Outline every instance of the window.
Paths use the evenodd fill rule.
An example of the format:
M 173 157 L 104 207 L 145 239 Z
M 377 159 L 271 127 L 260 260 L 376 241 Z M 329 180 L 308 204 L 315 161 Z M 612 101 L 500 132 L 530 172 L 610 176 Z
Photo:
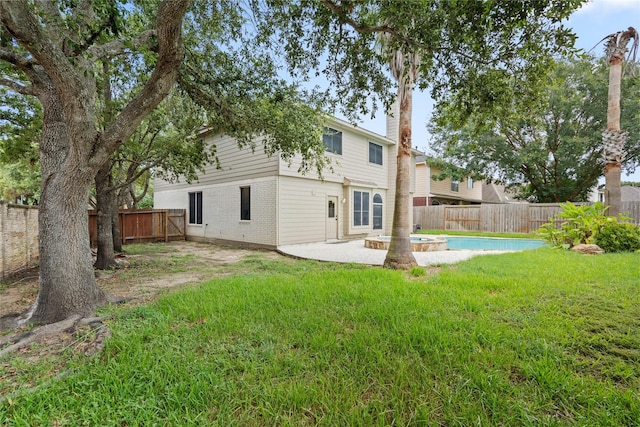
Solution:
M 383 163 L 383 155 L 382 146 L 371 142 L 369 142 L 369 162 L 372 163 L 380 165 L 384 164 Z
M 334 201 L 333 200 L 329 200 L 328 203 L 328 218 L 335 218 L 336 216 L 336 205 Z
M 353 195 L 354 201 L 353 216 L 354 214 L 354 226 L 369 226 L 369 192 L 354 191 Z
M 342 155 L 342 132 L 331 128 L 325 128 L 323 139 L 323 143 L 327 151 L 336 154 Z
M 202 224 L 202 192 L 190 192 L 189 195 L 189 224 Z
M 373 197 L 373 230 L 380 230 L 383 228 L 382 225 L 383 201 L 380 194 L 375 194 Z
M 451 184 L 451 191 L 454 192 L 459 192 L 459 182 L 457 179 L 455 180 L 452 179 Z
M 250 205 L 251 207 L 250 198 L 250 187 L 240 187 L 241 199 L 241 220 L 250 220 Z
M 467 185 L 468 189 L 473 189 L 473 186 L 474 182 L 472 177 L 470 175 L 467 179 Z

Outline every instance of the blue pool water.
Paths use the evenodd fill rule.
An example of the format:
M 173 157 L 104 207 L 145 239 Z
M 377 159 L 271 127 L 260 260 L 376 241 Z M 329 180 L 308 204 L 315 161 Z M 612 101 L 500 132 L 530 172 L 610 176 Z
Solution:
M 501 238 L 479 237 L 452 237 L 448 236 L 443 238 L 447 241 L 447 246 L 449 250 L 459 250 L 463 249 L 472 250 L 512 250 L 516 251 L 539 248 L 546 245 L 543 241 L 532 239 L 517 239 Z

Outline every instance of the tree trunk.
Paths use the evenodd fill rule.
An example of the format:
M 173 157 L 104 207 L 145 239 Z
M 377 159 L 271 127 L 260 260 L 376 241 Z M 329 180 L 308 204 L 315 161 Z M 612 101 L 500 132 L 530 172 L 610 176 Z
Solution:
M 111 162 L 107 161 L 99 170 L 95 177 L 96 199 L 97 223 L 97 258 L 95 264 L 95 268 L 103 270 L 112 268 L 116 265 L 115 260 L 113 232 L 112 221 L 114 208 L 117 204 L 115 191 L 111 186 Z
M 621 212 L 622 208 L 621 197 L 621 169 L 622 153 L 623 147 L 619 145 L 624 143 L 624 139 L 618 138 L 613 138 L 613 136 L 620 132 L 620 105 L 623 53 L 616 53 L 611 56 L 609 62 L 610 66 L 608 95 L 607 128 L 611 137 L 612 138 L 604 143 L 605 155 L 605 167 L 604 171 L 605 179 L 605 202 L 609 207 L 608 214 L 611 216 L 618 216 Z M 619 141 L 615 145 L 613 141 Z
M 605 204 L 610 207 L 606 213 L 610 216 L 617 216 L 622 212 L 621 189 L 621 164 L 607 163 L 605 166 L 604 176 L 605 174 Z
M 53 87 L 50 86 L 38 96 L 42 103 L 44 116 L 40 148 L 40 157 L 42 176 L 41 194 L 39 210 L 39 239 L 40 271 L 39 293 L 36 301 L 25 320 L 36 323 L 53 323 L 77 315 L 85 316 L 91 314 L 96 307 L 107 302 L 105 294 L 97 286 L 92 265 L 89 241 L 87 199 L 93 176 L 91 171 L 74 166 L 70 146 L 70 141 L 61 104 Z
M 94 6 L 92 2 L 82 2 L 77 11 L 72 6 L 57 18 L 37 14 L 43 10 L 53 17 L 51 2 L 0 1 L 0 13 L 3 36 L 2 60 L 10 63 L 27 76 L 32 86 L 24 86 L 19 92 L 37 96 L 43 107 L 43 126 L 40 144 L 40 157 L 42 177 L 39 223 L 40 280 L 38 299 L 21 321 L 52 323 L 74 316 L 87 316 L 108 299 L 96 284 L 90 253 L 87 206 L 89 190 L 97 172 L 120 145 L 130 137 L 141 122 L 167 95 L 175 82 L 183 56 L 182 33 L 182 20 L 191 0 L 162 0 L 157 7 L 155 31 L 158 55 L 148 79 L 132 92 L 136 94 L 119 112 L 103 131 L 99 132 L 96 105 L 97 91 L 95 61 L 124 52 L 124 47 L 107 42 L 101 45 L 104 21 L 93 20 Z M 75 15 L 81 15 L 68 26 L 64 17 Z M 80 36 L 80 45 L 67 42 L 77 40 L 74 36 Z M 21 86 L 13 83 L 9 87 Z
M 112 226 L 113 248 L 114 252 L 122 252 L 122 236 L 120 226 L 120 220 L 119 211 L 120 205 L 118 202 L 118 197 L 115 200 L 115 205 L 112 210 L 112 215 L 111 220 Z
M 399 135 L 397 157 L 396 188 L 392 232 L 390 244 L 384 263 L 385 267 L 397 269 L 408 269 L 418 264 L 411 250 L 410 240 L 411 228 L 409 211 L 410 207 L 410 179 L 411 157 L 411 136 L 412 90 L 407 90 L 400 101 L 399 116 Z

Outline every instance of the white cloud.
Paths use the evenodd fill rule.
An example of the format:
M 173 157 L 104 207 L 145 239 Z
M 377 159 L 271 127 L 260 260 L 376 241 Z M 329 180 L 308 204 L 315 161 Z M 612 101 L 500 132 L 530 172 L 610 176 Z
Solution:
M 637 13 L 636 19 L 640 18 L 640 0 L 590 0 L 589 2 L 584 4 L 581 8 L 576 11 L 575 14 L 610 14 L 623 12 L 630 13 Z

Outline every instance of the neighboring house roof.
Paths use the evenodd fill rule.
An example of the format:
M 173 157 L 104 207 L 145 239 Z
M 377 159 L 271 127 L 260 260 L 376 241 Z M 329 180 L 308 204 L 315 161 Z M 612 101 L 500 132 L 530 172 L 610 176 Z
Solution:
M 621 200 L 626 202 L 627 201 L 640 201 L 640 189 L 639 187 L 627 186 L 626 185 L 621 187 Z
M 640 201 L 640 187 L 636 187 L 628 185 L 622 185 L 621 188 L 621 201 L 625 202 L 630 201 Z M 604 196 L 605 190 L 605 185 L 602 184 L 598 186 L 597 193 Z
M 525 201 L 516 199 L 513 194 L 507 190 L 505 186 L 493 183 L 487 183 L 483 182 L 482 193 L 482 201 L 485 203 L 528 203 Z
M 440 193 L 436 193 L 430 192 L 428 197 L 441 199 L 456 200 L 469 202 L 478 203 L 483 202 L 481 201 L 483 200 L 466 197 L 455 195 L 450 193 L 446 194 Z

